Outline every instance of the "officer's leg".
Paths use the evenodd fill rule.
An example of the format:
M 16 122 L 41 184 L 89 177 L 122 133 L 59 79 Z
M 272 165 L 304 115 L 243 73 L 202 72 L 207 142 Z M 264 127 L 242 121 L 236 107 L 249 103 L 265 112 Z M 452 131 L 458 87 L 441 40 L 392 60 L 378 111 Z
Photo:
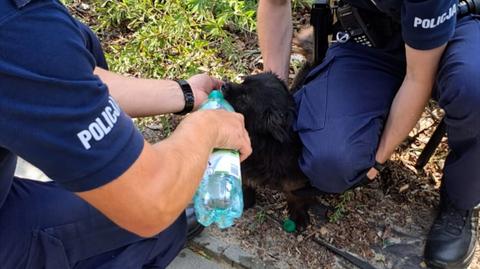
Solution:
M 446 192 L 450 198 L 459 208 L 466 209 L 471 208 L 480 202 L 480 141 L 478 141 L 480 133 L 480 54 L 478 50 L 480 46 L 480 20 L 467 19 L 460 22 L 454 38 L 449 45 L 442 60 L 438 78 L 437 93 L 439 103 L 446 113 L 445 123 L 447 124 L 448 141 L 451 151 L 446 161 L 443 182 Z
M 342 44 L 331 47 L 323 64 L 310 73 L 304 86 L 295 96 L 298 107 L 298 118 L 295 127 L 298 131 L 304 147 L 299 163 L 302 169 L 314 186 L 322 191 L 336 193 L 343 192 L 365 178 L 366 171 L 373 166 L 378 142 L 392 101 L 396 92 L 400 86 L 404 73 L 404 60 L 403 55 L 383 53 L 381 50 L 373 49 L 354 44 Z
M 447 126 L 448 141 L 451 151 L 446 160 L 443 177 L 440 213 L 431 229 L 426 248 L 425 256 L 433 265 L 464 266 L 469 262 L 472 256 L 475 242 L 475 231 L 477 224 L 476 213 L 473 209 L 480 201 L 480 76 L 480 55 L 477 51 L 480 47 L 480 20 L 469 17 L 460 20 L 457 25 L 455 36 L 449 43 L 440 64 L 437 83 L 437 88 L 435 93 L 440 105 L 446 112 L 445 122 Z
M 64 268 L 141 268 L 145 265 L 154 264 L 164 268 L 176 255 L 185 243 L 186 225 L 184 214 L 178 220 L 167 229 L 155 237 L 146 239 L 135 235 L 117 226 L 88 204 L 73 194 L 60 188 L 54 183 L 46 183 L 20 179 L 15 179 L 6 201 L 0 210 L 0 259 L 2 263 L 1 268 L 44 268 L 49 269 Z

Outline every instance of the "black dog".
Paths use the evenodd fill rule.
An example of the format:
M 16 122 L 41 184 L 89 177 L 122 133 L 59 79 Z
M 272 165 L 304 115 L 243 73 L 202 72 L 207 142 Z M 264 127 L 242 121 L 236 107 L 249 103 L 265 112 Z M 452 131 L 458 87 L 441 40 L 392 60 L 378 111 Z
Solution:
M 242 176 L 244 184 L 244 193 L 245 209 L 253 206 L 255 199 L 255 187 L 260 186 L 265 186 L 283 191 L 286 196 L 290 217 L 297 225 L 301 229 L 305 228 L 309 222 L 308 208 L 316 200 L 310 195 L 301 195 L 299 190 L 309 188 L 308 180 L 299 167 L 298 162 L 302 147 L 298 134 L 291 128 L 295 118 L 295 105 L 293 97 L 284 82 L 272 73 L 262 73 L 246 77 L 243 83 L 239 84 L 233 83 L 226 83 L 223 88 L 223 92 L 227 101 L 234 107 L 235 111 L 244 115 L 246 128 L 250 136 L 253 152 L 251 156 L 242 163 Z

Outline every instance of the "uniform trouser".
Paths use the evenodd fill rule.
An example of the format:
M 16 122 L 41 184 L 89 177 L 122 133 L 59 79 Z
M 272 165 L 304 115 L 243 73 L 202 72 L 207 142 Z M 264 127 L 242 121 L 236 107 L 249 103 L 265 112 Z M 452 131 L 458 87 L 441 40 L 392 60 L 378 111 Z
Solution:
M 15 178 L 4 204 L 0 206 L 0 269 L 25 268 L 64 269 L 70 268 L 81 269 L 106 269 L 165 268 L 179 252 L 185 243 L 186 233 L 186 221 L 185 214 L 181 215 L 173 224 L 156 236 L 149 238 L 142 238 L 127 231 L 117 226 L 98 211 L 72 193 L 64 190 L 53 182 L 47 183 Z M 92 53 L 100 67 L 107 68 L 104 56 L 97 38 L 89 29 L 81 24 L 87 47 Z
M 183 213 L 170 227 L 154 237 L 146 239 L 135 235 L 117 226 L 98 211 L 72 193 L 64 190 L 52 182 L 47 183 L 15 178 L 8 196 L 0 210 L 0 269 L 25 268 L 65 269 L 70 268 L 80 269 L 155 268 L 165 268 L 183 247 L 186 233 L 186 221 Z
M 308 74 L 305 86 L 295 95 L 298 111 L 295 127 L 299 134 L 304 146 L 299 164 L 314 186 L 325 192 L 340 193 L 355 185 L 364 179 L 367 171 L 372 167 L 375 161 L 375 154 L 392 101 L 402 82 L 405 74 L 405 59 L 402 42 L 398 41 L 397 47 L 390 44 L 389 49 L 378 49 L 370 48 L 351 42 L 331 45 L 323 62 Z M 467 16 L 458 21 L 454 36 L 449 43 L 441 60 L 434 90 L 433 96 L 446 113 L 445 122 L 447 126 L 448 143 L 451 150 L 445 164 L 442 186 L 449 198 L 460 208 L 471 208 L 480 202 L 480 93 L 480 17 Z

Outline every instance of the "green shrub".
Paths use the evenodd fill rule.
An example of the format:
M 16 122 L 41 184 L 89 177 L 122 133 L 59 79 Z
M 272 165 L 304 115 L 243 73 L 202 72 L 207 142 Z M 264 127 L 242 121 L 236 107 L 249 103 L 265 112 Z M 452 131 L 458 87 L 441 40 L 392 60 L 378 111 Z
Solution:
M 249 73 L 245 49 L 242 42 L 236 42 L 239 38 L 254 33 L 256 29 L 256 12 L 257 0 L 170 0 L 159 1 L 151 0 L 110 0 L 104 1 L 94 0 L 88 2 L 90 6 L 89 14 L 92 18 L 90 22 L 92 27 L 103 39 L 108 61 L 112 70 L 133 75 L 155 78 L 187 77 L 196 73 L 208 71 L 212 74 L 223 78 L 234 79 L 241 75 Z M 309 1 L 303 0 L 296 0 L 294 6 L 305 5 Z M 76 5 L 78 0 L 63 0 L 68 5 Z
M 255 30 L 255 1 L 236 1 L 232 0 L 216 1 L 195 0 L 179 1 L 135 1 L 131 0 L 115 1 L 95 1 L 97 24 L 94 28 L 100 33 L 116 33 L 118 39 L 106 44 L 107 57 L 112 69 L 119 72 L 156 78 L 186 77 L 202 71 L 208 71 L 215 75 L 232 79 L 239 73 L 247 73 L 246 66 L 241 64 L 242 48 L 237 46 L 235 42 L 237 35 L 241 35 Z

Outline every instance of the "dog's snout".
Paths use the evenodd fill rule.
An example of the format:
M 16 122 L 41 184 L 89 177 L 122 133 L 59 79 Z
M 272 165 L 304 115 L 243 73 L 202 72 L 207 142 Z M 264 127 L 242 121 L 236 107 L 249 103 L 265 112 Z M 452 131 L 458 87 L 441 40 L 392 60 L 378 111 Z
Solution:
M 222 86 L 220 90 L 224 96 L 227 100 L 228 101 L 231 96 L 232 86 L 230 82 L 225 82 Z
M 232 102 L 236 95 L 237 95 L 235 89 L 235 84 L 231 82 L 225 82 L 222 86 L 220 90 L 227 101 Z
M 229 89 L 229 87 L 230 87 L 228 82 L 223 82 L 225 83 L 221 86 L 220 90 L 224 96 L 225 95 L 228 93 Z

